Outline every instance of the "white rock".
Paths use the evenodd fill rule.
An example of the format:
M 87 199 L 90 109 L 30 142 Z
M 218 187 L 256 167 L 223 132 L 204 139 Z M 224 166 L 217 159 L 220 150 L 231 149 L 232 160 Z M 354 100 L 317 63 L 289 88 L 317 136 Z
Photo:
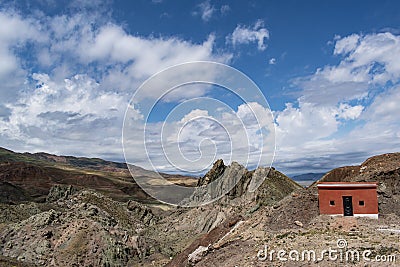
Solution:
M 295 224 L 300 227 L 303 227 L 303 223 L 301 223 L 301 222 L 296 220 L 295 222 L 294 220 L 294 224 Z
M 194 264 L 200 261 L 207 253 L 209 249 L 209 247 L 199 246 L 197 249 L 190 254 L 188 256 L 188 262 Z

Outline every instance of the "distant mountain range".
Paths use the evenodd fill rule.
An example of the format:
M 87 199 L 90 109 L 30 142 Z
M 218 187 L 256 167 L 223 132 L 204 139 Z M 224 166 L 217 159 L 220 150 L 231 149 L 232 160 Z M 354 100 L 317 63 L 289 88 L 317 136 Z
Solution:
M 7 202 L 32 201 L 39 202 L 44 201 L 51 187 L 57 184 L 72 185 L 78 188 L 94 189 L 116 200 L 124 201 L 131 200 L 146 202 L 154 200 L 140 188 L 132 177 L 125 163 L 112 162 L 103 160 L 98 158 L 91 158 L 67 156 L 60 156 L 44 153 L 17 153 L 0 147 L 0 202 Z M 197 182 L 196 178 L 177 175 L 164 174 L 160 174 L 170 182 L 186 186 L 194 186 Z M 155 173 L 136 166 L 131 166 L 131 170 L 135 175 L 143 177 L 154 175 Z
M 295 175 L 291 177 L 294 181 L 316 181 L 322 178 L 325 173 L 304 173 L 306 174 Z

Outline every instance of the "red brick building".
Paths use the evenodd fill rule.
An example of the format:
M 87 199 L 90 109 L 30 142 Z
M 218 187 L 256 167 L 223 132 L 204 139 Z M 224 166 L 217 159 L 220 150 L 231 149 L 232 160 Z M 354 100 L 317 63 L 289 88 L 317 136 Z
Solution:
M 322 182 L 317 185 L 318 189 L 319 209 L 321 214 L 351 216 L 361 216 L 374 218 L 378 218 L 377 184 L 374 182 Z

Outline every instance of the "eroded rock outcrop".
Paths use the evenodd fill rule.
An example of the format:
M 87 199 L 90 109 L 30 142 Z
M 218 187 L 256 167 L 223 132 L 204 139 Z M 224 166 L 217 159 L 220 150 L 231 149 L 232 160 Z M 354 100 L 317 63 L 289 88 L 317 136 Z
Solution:
M 51 187 L 48 196 L 47 194 L 46 200 L 47 202 L 51 202 L 59 200 L 62 200 L 67 198 L 71 195 L 72 195 L 78 191 L 78 189 L 71 185 L 55 185 Z
M 253 171 L 249 171 L 243 166 L 236 162 L 232 162 L 230 166 L 225 166 L 222 160 L 217 160 L 212 167 L 203 177 L 199 179 L 198 187 L 193 195 L 182 204 L 194 205 L 197 203 L 206 203 L 219 198 L 221 203 L 233 202 L 237 204 L 251 202 L 255 200 L 257 203 L 269 205 L 278 201 L 296 189 L 301 188 L 297 183 L 273 168 L 258 168 Z

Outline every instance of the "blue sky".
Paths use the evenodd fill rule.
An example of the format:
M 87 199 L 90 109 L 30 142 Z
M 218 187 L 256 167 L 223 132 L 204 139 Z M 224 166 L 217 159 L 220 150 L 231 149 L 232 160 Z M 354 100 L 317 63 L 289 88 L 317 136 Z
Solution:
M 400 22 L 399 1 L 133 1 L 0 1 L 0 145 L 13 150 L 99 157 L 120 161 L 124 160 L 121 142 L 121 134 L 125 111 L 132 96 L 139 86 L 152 75 L 168 67 L 189 61 L 203 60 L 220 62 L 235 67 L 253 80 L 267 99 L 274 117 L 276 148 L 274 166 L 289 174 L 326 171 L 337 166 L 357 164 L 372 155 L 400 150 L 400 125 L 398 121 L 400 94 Z M 194 87 L 186 90 L 181 99 L 168 99 L 159 105 L 151 120 L 152 131 L 156 131 L 162 121 L 177 103 L 197 97 L 209 96 L 225 101 L 237 116 L 245 116 L 246 107 L 232 96 L 220 94 L 220 89 Z M 197 106 L 193 111 L 188 107 L 165 124 L 169 130 L 178 129 L 179 121 L 198 115 L 212 119 L 226 118 L 224 113 L 206 112 L 206 107 Z M 198 156 L 201 139 L 192 138 L 178 141 L 189 158 Z M 159 150 L 150 155 L 159 171 L 177 171 L 162 162 Z M 147 156 L 136 152 L 132 163 L 149 168 Z M 188 132 L 194 135 L 197 127 L 218 127 L 207 120 L 193 126 Z M 224 152 L 215 156 L 228 159 L 223 141 L 218 147 Z M 206 152 L 213 147 L 206 144 L 202 149 Z M 137 105 L 151 104 L 143 102 Z

